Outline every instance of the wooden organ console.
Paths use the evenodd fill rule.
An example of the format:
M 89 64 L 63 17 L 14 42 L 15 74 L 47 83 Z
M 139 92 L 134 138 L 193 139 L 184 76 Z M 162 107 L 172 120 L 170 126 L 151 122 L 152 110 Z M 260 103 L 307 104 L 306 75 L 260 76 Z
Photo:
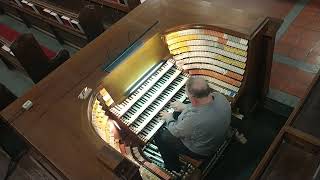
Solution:
M 171 172 L 164 168 L 163 161 L 153 140 L 157 133 L 166 124 L 157 114 L 164 109 L 170 111 L 169 103 L 173 101 L 186 101 L 184 84 L 189 76 L 199 76 L 207 79 L 213 91 L 221 92 L 228 98 L 234 109 L 246 114 L 250 112 L 258 102 L 264 98 L 267 89 L 275 36 L 278 27 L 272 19 L 262 15 L 253 15 L 242 11 L 221 7 L 211 3 L 188 0 L 181 1 L 167 0 L 148 0 L 136 8 L 71 58 L 63 65 L 40 82 L 29 92 L 1 112 L 1 116 L 15 128 L 39 154 L 67 179 L 162 179 L 189 178 L 195 171 L 195 166 L 182 157 L 181 161 L 188 167 L 182 172 Z M 29 111 L 18 113 L 21 106 L 27 99 L 33 101 L 34 105 Z M 90 87 L 92 91 L 88 98 L 83 98 Z M 222 153 L 225 146 L 222 146 L 218 154 Z M 39 134 L 46 134 L 45 138 Z
M 97 133 L 105 142 L 131 160 L 145 168 L 163 179 L 169 179 L 179 177 L 185 177 L 195 169 L 190 163 L 185 162 L 190 169 L 180 173 L 171 172 L 165 169 L 163 161 L 157 147 L 152 140 L 157 133 L 159 129 L 165 126 L 165 121 L 160 118 L 159 111 L 173 111 L 170 107 L 170 103 L 176 101 L 184 102 L 187 98 L 185 94 L 185 83 L 189 77 L 201 77 L 207 80 L 212 91 L 219 92 L 225 95 L 229 100 L 234 108 L 246 87 L 248 76 L 254 76 L 250 69 L 254 65 L 249 61 L 255 61 L 252 57 L 248 56 L 249 48 L 249 40 L 241 37 L 221 32 L 213 26 L 196 24 L 189 24 L 170 29 L 161 34 L 155 35 L 142 45 L 128 57 L 116 67 L 105 77 L 97 93 L 93 95 L 90 109 L 91 119 L 94 128 Z M 129 70 L 131 65 L 136 68 L 130 70 L 131 78 L 127 76 L 124 72 Z M 156 51 L 147 49 L 150 46 L 157 49 Z M 125 131 L 121 136 L 117 130 Z M 150 168 L 150 163 L 156 164 Z

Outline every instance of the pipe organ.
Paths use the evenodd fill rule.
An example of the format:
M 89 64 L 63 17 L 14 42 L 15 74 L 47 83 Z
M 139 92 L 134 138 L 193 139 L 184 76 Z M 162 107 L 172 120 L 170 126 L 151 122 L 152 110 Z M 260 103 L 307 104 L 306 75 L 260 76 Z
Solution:
M 170 179 L 178 177 L 185 177 L 196 168 L 186 162 L 184 162 L 188 168 L 182 172 L 171 172 L 165 169 L 163 161 L 157 147 L 153 142 L 153 138 L 161 128 L 165 126 L 165 121 L 161 119 L 159 112 L 164 111 L 174 112 L 170 107 L 170 103 L 176 101 L 183 102 L 187 100 L 185 93 L 185 83 L 190 76 L 201 77 L 207 80 L 212 91 L 220 92 L 228 98 L 234 108 L 236 103 L 246 86 L 246 76 L 250 76 L 248 69 L 253 64 L 248 62 L 257 60 L 248 58 L 249 40 L 244 38 L 239 37 L 218 31 L 214 27 L 207 25 L 188 25 L 168 30 L 160 35 L 158 34 L 154 36 L 139 48 L 144 49 L 151 45 L 157 47 L 161 47 L 159 51 L 166 52 L 154 59 L 153 54 L 145 54 L 144 59 L 132 58 L 124 59 L 114 70 L 115 72 L 119 69 L 127 69 L 126 75 L 115 78 L 110 77 L 120 74 L 111 71 L 93 96 L 92 101 L 91 121 L 96 131 L 105 142 L 139 166 L 141 174 L 150 177 L 164 179 Z M 109 88 L 122 89 L 117 87 L 130 73 L 135 74 L 139 71 L 138 78 L 131 81 L 132 83 L 121 92 L 108 92 Z M 148 68 L 138 64 L 134 67 L 139 70 L 130 69 L 130 64 L 133 65 L 134 61 L 155 62 Z M 123 131 L 122 136 L 118 131 Z M 162 44 L 154 44 L 155 41 Z

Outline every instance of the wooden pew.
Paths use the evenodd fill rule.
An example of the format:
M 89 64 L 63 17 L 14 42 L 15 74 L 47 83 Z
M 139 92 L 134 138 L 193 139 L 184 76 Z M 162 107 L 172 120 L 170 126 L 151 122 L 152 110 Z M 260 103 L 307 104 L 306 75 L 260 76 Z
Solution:
M 46 0 L 46 1 L 52 2 L 62 7 L 68 8 L 69 9 L 76 10 L 80 8 L 84 5 L 91 2 L 94 4 L 98 4 L 99 6 L 103 6 L 108 7 L 121 11 L 125 12 L 129 12 L 139 5 L 141 3 L 140 0 L 81 0 L 83 1 L 75 0 L 51 0 Z
M 140 0 L 120 0 L 117 2 L 113 0 L 91 0 L 94 2 L 102 5 L 111 7 L 117 9 L 118 9 L 125 12 L 129 12 L 140 4 Z
M 104 32 L 104 27 L 101 21 L 101 15 L 97 13 L 96 12 L 94 5 L 86 5 L 80 12 L 79 16 L 79 20 L 87 37 L 89 42 L 93 40 L 97 37 L 102 33 Z
M 284 126 L 279 133 L 269 148 L 267 152 L 252 175 L 251 180 L 261 179 L 284 180 L 290 179 L 291 180 L 298 180 L 302 179 L 309 180 L 316 180 L 320 179 L 320 110 L 319 112 L 320 104 L 320 71 L 314 79 L 312 84 L 305 95 L 305 97 L 295 109 Z
M 118 6 L 116 3 L 108 3 L 110 6 L 92 6 L 95 5 L 99 5 L 98 1 L 93 2 L 89 1 L 76 1 L 72 0 L 62 1 L 54 1 L 54 2 L 43 0 L 0 0 L 0 9 L 7 14 L 23 22 L 29 27 L 33 27 L 57 39 L 62 44 L 67 44 L 76 48 L 80 48 L 83 47 L 95 37 L 104 31 L 99 24 L 103 23 L 105 29 L 122 17 L 133 8 L 138 5 L 138 0 L 134 3 L 130 1 L 125 1 L 125 3 Z M 90 14 L 90 18 L 93 22 L 86 20 L 86 18 L 79 18 Z M 90 28 L 84 28 L 93 24 L 98 24 Z M 111 6 L 116 9 L 113 9 L 109 7 Z M 84 12 L 84 16 L 80 14 Z
M 0 47 L 1 45 L 0 54 L 0 58 L 5 64 L 9 69 L 15 69 L 26 74 L 25 70 L 16 58 L 10 48 L 11 43 L 9 42 L 1 36 L 0 37 Z
M 60 50 L 54 58 L 50 60 L 42 50 L 39 44 L 33 36 L 32 34 L 22 34 L 11 44 L 10 48 L 14 55 L 26 72 L 35 83 L 39 82 L 44 77 L 51 72 L 68 59 L 70 58 L 69 52 L 64 49 Z

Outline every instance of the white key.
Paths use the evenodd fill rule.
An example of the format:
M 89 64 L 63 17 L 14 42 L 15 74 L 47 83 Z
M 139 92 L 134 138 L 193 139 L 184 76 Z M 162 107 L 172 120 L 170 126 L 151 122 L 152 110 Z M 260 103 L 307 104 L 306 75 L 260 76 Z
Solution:
M 155 105 L 156 109 L 149 113 L 149 114 L 145 120 L 140 124 L 138 128 L 134 128 L 134 132 L 137 133 L 139 133 L 151 120 L 168 102 L 179 90 L 184 85 L 188 78 L 185 76 L 181 76 L 184 78 L 179 85 L 175 87 L 174 91 L 169 92 L 169 95 L 166 95 L 164 100 L 159 102 L 161 104 L 159 105 Z
M 182 72 L 176 68 L 175 71 L 173 75 L 169 77 L 169 79 L 163 84 L 161 86 L 156 92 L 148 93 L 148 92 L 145 94 L 152 94 L 151 97 L 147 98 L 148 100 L 145 102 L 144 100 L 144 106 L 138 109 L 137 110 L 135 113 L 128 118 L 122 117 L 122 120 L 129 125 L 132 124 L 142 112 L 156 99 L 169 84 Z M 153 90 L 155 88 L 153 88 L 149 90 Z
M 138 134 L 138 136 L 142 141 L 146 142 L 150 140 L 154 135 L 162 126 L 162 125 L 166 122 L 159 117 L 155 117 L 157 118 L 152 119 L 150 123 Z M 173 102 L 178 101 L 182 102 L 187 98 L 185 92 L 184 88 L 181 88 L 179 92 L 172 98 L 170 102 Z M 167 104 L 162 110 L 162 111 L 166 111 L 170 108 L 170 104 Z M 148 129 L 153 129 L 150 131 L 146 129 Z M 145 134 L 147 135 L 142 135 Z
M 156 76 L 151 76 L 152 79 L 149 82 L 149 80 L 143 84 L 140 88 L 136 90 L 136 92 L 129 97 L 122 103 L 110 109 L 110 111 L 117 115 L 119 117 L 120 117 L 127 112 L 134 103 L 157 82 L 173 65 L 174 64 L 170 61 L 167 61 L 164 65 L 160 67 L 159 71 L 155 72 Z M 119 109 L 121 110 L 116 110 Z
M 141 139 L 145 142 L 147 142 L 150 138 L 154 137 L 153 136 L 165 122 L 164 120 L 159 120 L 159 121 L 156 126 L 154 126 L 152 131 L 148 133 L 148 135 L 144 137 L 143 135 L 139 135 L 140 139 Z

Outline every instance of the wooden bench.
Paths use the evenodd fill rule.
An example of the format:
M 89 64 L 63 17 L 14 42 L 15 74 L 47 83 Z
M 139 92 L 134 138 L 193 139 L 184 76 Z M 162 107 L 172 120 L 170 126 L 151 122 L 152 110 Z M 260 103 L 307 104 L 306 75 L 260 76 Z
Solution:
M 1 45 L 0 54 L 0 58 L 9 69 L 15 69 L 26 74 L 25 70 L 16 58 L 12 52 L 10 48 L 11 43 L 9 42 L 1 36 L 0 37 L 0 47 Z
M 63 49 L 58 52 L 55 57 L 50 60 L 42 50 L 39 44 L 33 36 L 32 34 L 22 34 L 11 44 L 10 48 L 14 55 L 26 72 L 35 83 L 39 82 L 43 78 L 63 63 L 70 58 L 69 52 L 67 50 Z
M 201 170 L 201 179 L 204 179 L 221 158 L 223 156 L 224 152 L 229 145 L 234 136 L 237 131 L 236 129 L 231 128 L 229 132 L 228 133 L 226 140 L 223 143 L 213 155 L 208 159 L 204 159 L 198 160 L 200 159 L 194 159 L 186 155 L 180 155 L 180 157 L 179 157 L 181 160 L 190 164 L 195 168 Z
M 98 1 L 88 1 L 68 0 L 56 2 L 52 2 L 44 0 L 0 0 L 0 10 L 5 13 L 26 24 L 27 27 L 33 27 L 45 33 L 50 36 L 55 38 L 62 44 L 67 44 L 75 48 L 79 49 L 83 47 L 99 34 L 104 31 L 99 24 L 104 24 L 102 20 L 108 20 L 108 24 L 112 24 L 122 17 L 133 8 L 137 6 L 139 1 L 137 0 L 124 1 L 127 2 L 119 5 L 113 1 Z M 91 13 L 89 19 L 93 21 L 87 21 L 88 18 L 81 18 L 81 13 L 87 14 L 87 10 Z M 101 4 L 109 6 L 108 7 L 94 6 L 93 5 Z M 119 13 L 118 9 L 124 11 Z M 71 7 L 69 8 L 64 8 L 64 6 Z M 89 30 L 84 26 L 90 27 Z M 105 25 L 104 27 L 109 27 L 109 25 Z M 93 22 L 96 26 L 92 26 Z M 88 9 L 87 4 L 90 8 Z

